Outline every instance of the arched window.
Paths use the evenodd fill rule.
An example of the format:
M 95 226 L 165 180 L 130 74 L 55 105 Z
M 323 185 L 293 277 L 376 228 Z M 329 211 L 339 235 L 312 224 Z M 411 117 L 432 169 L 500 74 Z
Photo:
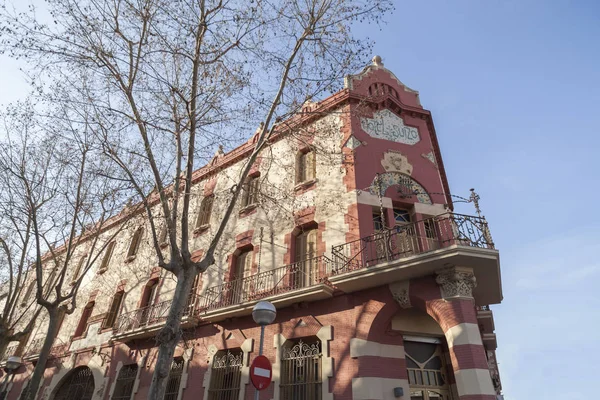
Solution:
M 288 340 L 284 345 L 282 349 L 280 380 L 280 400 L 286 400 L 309 399 L 320 400 L 322 396 L 322 351 L 320 341 L 316 338 L 307 338 L 298 340 Z
M 184 359 L 181 357 L 175 357 L 172 362 L 167 383 L 165 394 L 163 400 L 177 400 L 178 397 L 181 378 L 184 366 Z
M 113 296 L 108 314 L 104 319 L 103 328 L 112 328 L 115 324 L 118 315 L 120 311 L 122 302 L 124 295 L 124 291 L 119 291 Z
M 259 179 L 259 175 L 255 175 L 247 178 L 247 179 L 244 185 L 241 202 L 241 208 L 256 204 L 258 201 Z
M 210 384 L 208 391 L 208 400 L 238 400 L 241 384 L 241 370 L 243 366 L 243 354 L 240 348 L 231 350 L 222 350 L 217 352 L 214 356 L 211 369 Z
M 98 273 L 102 273 L 108 270 L 109 263 L 113 253 L 116 243 L 117 242 L 113 241 L 108 244 L 108 245 L 105 250 L 105 253 L 102 262 L 98 271 Z
M 117 377 L 113 394 L 110 400 L 130 400 L 138 370 L 138 365 L 134 363 L 122 366 Z
M 423 338 L 423 341 L 404 340 L 404 347 L 406 354 L 406 361 L 410 391 L 410 398 L 417 400 L 449 400 L 449 393 L 448 380 L 446 374 L 446 367 L 441 346 L 438 339 L 428 338 Z
M 214 195 L 209 195 L 204 198 L 201 202 L 199 209 L 198 217 L 196 223 L 196 228 L 201 228 L 210 225 L 210 217 L 212 212 L 212 208 L 214 200 Z
M 296 182 L 297 184 L 314 180 L 316 177 L 316 163 L 315 154 L 314 150 L 307 149 L 306 151 L 302 151 L 298 153 L 296 163 Z
M 127 255 L 127 259 L 131 259 L 136 256 L 137 253 L 141 242 L 141 240 L 143 233 L 143 228 L 139 227 L 134 233 L 131 241 Z
M 317 233 L 318 231 L 315 226 L 314 228 L 305 229 L 295 237 L 295 252 L 294 259 L 295 263 L 292 269 L 293 278 L 292 283 L 295 288 L 305 287 L 314 284 L 318 281 L 317 238 Z
M 93 311 L 94 306 L 95 302 L 91 302 L 86 305 L 86 306 L 83 311 L 78 325 L 74 333 L 74 337 L 80 337 L 85 333 L 87 329 L 88 321 Z
M 94 380 L 91 369 L 85 366 L 78 367 L 71 371 L 67 377 L 60 383 L 53 400 L 91 400 L 94 393 Z

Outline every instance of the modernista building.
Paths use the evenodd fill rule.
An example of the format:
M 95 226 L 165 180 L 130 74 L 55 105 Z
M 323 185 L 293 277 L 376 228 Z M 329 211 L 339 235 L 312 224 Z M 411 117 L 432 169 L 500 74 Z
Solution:
M 261 400 L 377 400 L 381 399 L 430 400 L 489 400 L 501 398 L 501 387 L 495 354 L 496 342 L 491 305 L 502 301 L 499 259 L 488 226 L 477 205 L 478 196 L 473 192 L 474 215 L 455 214 L 431 113 L 421 106 L 418 93 L 406 86 L 376 58 L 361 73 L 346 77 L 344 89 L 320 102 L 307 102 L 300 113 L 280 126 L 296 126 L 293 134 L 280 133 L 252 168 L 244 193 L 216 255 L 216 263 L 198 278 L 182 321 L 183 337 L 174 354 L 165 400 L 247 400 L 255 398 L 248 367 L 258 353 L 259 327 L 252 321 L 251 310 L 258 300 L 268 300 L 277 307 L 277 319 L 265 329 L 265 354 L 274 366 L 272 384 L 260 394 Z M 85 276 L 78 295 L 78 310 L 63 319 L 39 393 L 39 399 L 118 400 L 147 398 L 157 352 L 154 337 L 164 323 L 175 284 L 174 276 L 156 266 L 156 257 L 148 237 L 148 223 L 141 213 L 109 244 L 97 264 Z M 229 153 L 219 150 L 211 162 L 194 173 L 192 250 L 200 258 L 222 214 L 231 186 L 255 144 L 253 138 Z M 21 356 L 23 364 L 10 379 L 8 399 L 17 399 L 30 377 L 44 338 L 46 323 L 43 318 L 27 340 L 11 343 L 2 356 L 3 364 L 10 355 Z M 87 251 L 85 241 L 74 258 L 71 276 L 77 276 Z

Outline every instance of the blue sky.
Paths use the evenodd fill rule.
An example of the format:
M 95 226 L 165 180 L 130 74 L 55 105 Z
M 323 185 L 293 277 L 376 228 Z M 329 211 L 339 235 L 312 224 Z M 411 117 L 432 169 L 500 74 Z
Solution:
M 600 278 L 600 213 L 593 207 L 600 192 L 600 20 L 600 1 L 456 0 L 398 2 L 396 12 L 382 30 L 364 30 L 376 43 L 375 51 L 403 83 L 420 92 L 422 104 L 432 112 L 452 193 L 465 196 L 471 186 L 482 196 L 481 206 L 490 223 L 492 234 L 500 252 L 504 297 L 503 304 L 494 306 L 500 370 L 506 399 L 586 399 L 596 392 L 597 370 L 600 357 L 600 299 L 598 285 Z
M 482 198 L 481 206 L 490 223 L 493 237 L 501 253 L 504 303 L 494 306 L 500 371 L 507 400 L 538 398 L 586 399 L 596 391 L 597 367 L 600 357 L 600 297 L 597 290 L 600 278 L 600 212 L 594 209 L 595 200 L 600 194 L 600 170 L 598 154 L 600 150 L 600 1 L 483 0 L 426 1 L 398 2 L 396 11 L 382 28 L 361 28 L 361 34 L 368 35 L 376 41 L 375 53 L 381 55 L 385 64 L 408 86 L 420 92 L 422 104 L 432 112 L 452 193 L 468 197 L 468 189 L 474 186 Z M 19 98 L 27 91 L 15 62 L 0 58 L 0 105 Z

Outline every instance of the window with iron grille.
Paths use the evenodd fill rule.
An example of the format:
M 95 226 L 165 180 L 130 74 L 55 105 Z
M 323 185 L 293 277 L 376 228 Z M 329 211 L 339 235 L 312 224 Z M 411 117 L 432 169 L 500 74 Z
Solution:
M 211 371 L 210 385 L 208 392 L 208 400 L 238 400 L 241 383 L 241 369 L 243 365 L 243 354 L 240 348 L 231 350 L 223 350 L 216 353 L 213 359 Z
M 184 366 L 184 361 L 183 357 L 177 357 L 173 359 L 170 370 L 166 389 L 164 397 L 164 400 L 177 400 L 178 396 L 181 379 L 182 374 Z
M 282 353 L 280 377 L 281 400 L 320 400 L 322 397 L 322 354 L 320 341 L 316 338 L 307 338 L 294 341 L 287 341 L 282 348 Z
M 411 394 L 410 395 L 410 400 L 446 400 L 451 399 L 447 382 L 445 364 L 440 343 L 433 343 L 429 340 L 421 342 L 404 340 L 404 345 L 406 356 L 407 369 Z
M 115 385 L 114 391 L 111 400 L 129 400 L 131 397 L 138 369 L 138 364 L 128 364 L 130 365 L 125 365 L 120 369 Z
M 84 366 L 73 369 L 69 374 L 61 383 L 54 397 L 54 400 L 91 400 L 94 393 L 94 380 L 91 369 L 85 366 Z

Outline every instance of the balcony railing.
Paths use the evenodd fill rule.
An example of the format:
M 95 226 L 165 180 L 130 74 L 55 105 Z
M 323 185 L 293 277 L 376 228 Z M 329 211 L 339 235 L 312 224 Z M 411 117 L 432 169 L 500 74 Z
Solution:
M 207 311 L 223 307 L 231 306 L 248 301 L 255 301 L 263 298 L 312 286 L 324 281 L 326 275 L 332 268 L 332 261 L 325 256 L 319 256 L 271 270 L 264 271 L 254 275 L 234 280 L 215 286 L 207 288 L 199 304 L 199 311 Z
M 31 341 L 27 349 L 24 354 L 25 357 L 30 357 L 36 355 L 40 353 L 45 340 L 45 337 L 41 337 L 43 338 L 38 338 Z
M 154 325 L 163 323 L 166 319 L 173 300 L 170 299 L 126 313 L 120 315 L 114 328 L 114 334 L 121 334 L 141 328 L 145 328 Z M 194 314 L 198 301 L 198 296 L 194 295 L 191 295 L 185 308 L 182 317 L 192 316 Z
M 454 245 L 459 245 L 482 248 L 495 248 L 485 218 L 449 213 L 378 232 L 370 236 L 337 246 L 332 247 L 333 262 L 333 268 L 329 274 L 335 275 L 375 265 L 384 262 L 392 261 Z
M 16 355 L 19 345 L 19 343 L 15 343 L 11 345 L 8 345 L 5 350 L 1 360 L 0 361 L 5 361 L 9 358 L 8 357 Z

